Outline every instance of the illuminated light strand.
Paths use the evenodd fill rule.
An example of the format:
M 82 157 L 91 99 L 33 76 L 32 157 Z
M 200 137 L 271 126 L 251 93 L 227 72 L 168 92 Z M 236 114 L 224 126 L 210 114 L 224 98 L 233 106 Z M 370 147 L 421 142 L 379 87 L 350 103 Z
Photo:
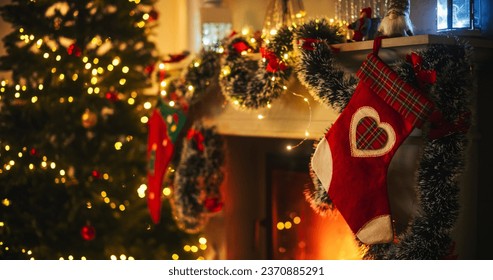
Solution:
M 308 124 L 305 130 L 305 134 L 304 132 L 305 137 L 299 142 L 295 145 L 294 146 L 290 145 L 287 145 L 286 148 L 289 151 L 296 148 L 302 144 L 308 139 L 310 126 L 311 126 L 312 118 L 312 110 L 311 105 L 308 99 L 304 96 L 300 94 L 290 91 L 289 91 L 291 94 L 295 96 L 304 99 L 302 100 L 308 104 L 309 112 L 309 119 Z M 286 86 L 285 89 L 286 90 L 287 90 Z

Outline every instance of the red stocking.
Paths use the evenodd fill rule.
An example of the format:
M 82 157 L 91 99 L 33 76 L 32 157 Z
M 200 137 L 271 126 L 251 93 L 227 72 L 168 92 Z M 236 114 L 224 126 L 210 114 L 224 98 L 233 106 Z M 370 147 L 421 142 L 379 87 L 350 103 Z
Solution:
M 360 241 L 367 244 L 386 243 L 393 240 L 393 232 L 387 192 L 387 171 L 391 160 L 397 149 L 414 128 L 421 125 L 429 115 L 433 106 L 431 102 L 423 95 L 404 81 L 374 54 L 370 54 L 357 73 L 360 80 L 349 103 L 318 145 L 312 159 L 311 165 L 317 176 L 327 190 L 332 201 Z
M 163 180 L 164 175 L 174 153 L 174 142 L 181 129 L 184 124 L 185 118 L 182 112 L 176 109 L 160 104 L 153 112 L 148 124 L 149 128 L 148 133 L 148 144 L 147 149 L 148 169 L 147 180 L 148 178 L 147 202 L 152 220 L 155 224 L 159 223 L 161 212 L 161 196 Z

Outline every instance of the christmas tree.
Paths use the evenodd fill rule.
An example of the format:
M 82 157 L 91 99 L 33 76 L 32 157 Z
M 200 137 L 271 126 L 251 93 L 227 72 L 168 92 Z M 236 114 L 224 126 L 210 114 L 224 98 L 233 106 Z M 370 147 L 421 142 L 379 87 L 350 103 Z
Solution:
M 163 203 L 161 222 L 156 224 L 151 221 L 145 198 L 147 163 L 146 159 L 147 121 L 155 97 L 143 94 L 152 86 L 152 76 L 149 72 L 159 56 L 150 37 L 156 23 L 155 0 L 102 0 L 86 1 L 14 0 L 0 8 L 3 19 L 12 25 L 12 32 L 3 38 L 6 55 L 0 58 L 1 81 L 0 96 L 0 259 L 198 259 L 202 250 L 183 250 L 199 242 L 199 235 L 186 234 L 178 229 L 172 217 L 169 204 Z

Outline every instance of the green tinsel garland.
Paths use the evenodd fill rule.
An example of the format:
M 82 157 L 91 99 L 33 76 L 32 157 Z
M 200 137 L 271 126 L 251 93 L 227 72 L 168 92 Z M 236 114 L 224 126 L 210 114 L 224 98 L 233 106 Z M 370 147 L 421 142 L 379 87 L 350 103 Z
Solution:
M 214 127 L 204 127 L 200 122 L 196 122 L 188 131 L 187 136 L 183 138 L 182 148 L 178 164 L 176 170 L 172 176 L 173 191 L 170 200 L 173 211 L 173 215 L 179 228 L 188 233 L 196 233 L 203 229 L 211 215 L 216 212 L 221 210 L 222 204 L 221 195 L 219 189 L 224 177 L 221 169 L 224 159 L 222 137 L 216 131 Z
M 186 101 L 188 107 L 199 102 L 205 94 L 207 89 L 217 78 L 219 74 L 219 55 L 217 52 L 203 49 L 193 58 L 188 67 L 184 69 L 179 77 L 173 77 L 168 83 L 167 92 L 171 94 L 173 93 L 179 98 Z
M 406 231 L 397 236 L 397 242 L 367 246 L 361 244 L 366 250 L 364 259 L 444 259 L 449 254 L 452 246 L 451 231 L 458 217 L 459 207 L 458 199 L 459 191 L 458 181 L 464 167 L 464 152 L 467 145 L 467 130 L 454 131 L 437 138 L 431 138 L 425 128 L 423 135 L 424 146 L 418 168 L 416 192 L 420 203 L 420 209 L 409 225 Z M 461 119 L 466 128 L 469 124 L 472 74 L 469 47 L 462 42 L 457 41 L 455 45 L 432 45 L 416 52 L 423 58 L 423 69 L 434 69 L 437 74 L 437 82 L 428 88 L 429 95 L 448 123 L 456 123 Z M 298 77 L 316 98 L 324 103 L 342 111 L 349 101 L 357 83 L 356 75 L 347 73 L 337 67 L 336 57 L 329 45 L 335 43 L 330 36 L 317 35 L 317 27 L 313 23 L 299 29 L 297 33 L 298 40 L 305 38 L 314 38 L 312 46 L 307 48 L 300 48 L 300 59 L 297 68 Z M 316 177 L 312 174 L 314 181 L 314 189 L 306 190 L 305 195 L 312 207 L 323 214 L 333 209 L 332 202 Z M 406 81 L 417 86 L 417 82 L 411 65 L 403 59 L 391 67 Z
M 277 33 L 266 48 L 261 48 L 260 37 L 254 40 L 240 34 L 234 35 L 226 40 L 226 45 L 224 57 L 221 61 L 221 71 L 219 79 L 221 89 L 226 99 L 234 104 L 235 108 L 244 109 L 255 109 L 262 108 L 267 106 L 281 95 L 285 89 L 285 84 L 290 77 L 293 69 L 294 62 L 293 53 L 293 33 L 291 28 L 283 27 Z M 261 54 L 264 58 L 259 58 Z

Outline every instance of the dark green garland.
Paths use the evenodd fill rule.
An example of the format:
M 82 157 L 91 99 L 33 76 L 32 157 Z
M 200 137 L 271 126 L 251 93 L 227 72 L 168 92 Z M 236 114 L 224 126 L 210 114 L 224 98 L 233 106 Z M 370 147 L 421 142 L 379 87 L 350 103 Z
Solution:
M 252 43 L 246 36 L 240 35 L 235 35 L 227 39 L 224 57 L 221 61 L 221 73 L 219 77 L 219 83 L 224 96 L 239 109 L 255 109 L 267 107 L 274 100 L 278 98 L 285 90 L 285 84 L 290 77 L 292 73 L 294 62 L 293 53 L 293 33 L 290 27 L 282 27 L 270 42 L 268 50 L 274 54 L 280 62 L 287 66 L 285 69 L 277 69 L 273 72 L 267 70 L 268 65 L 268 61 L 259 58 L 261 50 L 259 39 Z M 243 55 L 235 46 L 239 43 L 249 47 L 248 55 Z M 287 58 L 283 55 L 287 53 L 291 54 Z
M 395 243 L 371 245 L 360 245 L 366 249 L 364 259 L 443 259 L 449 254 L 452 244 L 450 233 L 457 219 L 459 211 L 459 179 L 464 167 L 464 153 L 467 142 L 466 130 L 453 131 L 440 137 L 431 139 L 426 128 L 423 132 L 424 145 L 417 173 L 416 193 L 420 202 L 420 209 L 409 225 L 406 231 L 399 235 Z M 428 88 L 430 97 L 448 122 L 454 123 L 462 119 L 466 128 L 471 120 L 467 117 L 470 113 L 471 95 L 470 91 L 472 78 L 469 46 L 457 40 L 456 45 L 431 45 L 425 49 L 416 51 L 423 59 L 423 69 L 435 69 L 437 74 L 437 82 Z M 300 60 L 297 66 L 299 79 L 307 86 L 312 94 L 324 103 L 342 111 L 349 101 L 357 83 L 355 76 L 345 72 L 336 66 L 336 59 L 329 44 L 336 43 L 330 36 L 318 35 L 312 49 L 300 48 Z M 312 172 L 314 182 L 314 189 L 306 190 L 305 194 L 312 207 L 323 214 L 335 207 Z M 417 85 L 412 66 L 403 60 L 392 66 L 401 77 L 408 82 Z M 297 33 L 298 39 L 314 37 L 316 26 L 313 24 L 299 29 Z
M 179 77 L 173 77 L 169 82 L 167 88 L 168 93 L 173 93 L 183 100 L 186 100 L 188 106 L 192 106 L 200 101 L 206 93 L 209 86 L 213 84 L 219 75 L 219 61 L 220 57 L 217 52 L 208 50 L 201 50 L 191 61 L 187 68 L 184 69 Z M 189 88 L 190 86 L 194 88 L 191 91 Z
M 340 27 L 332 25 L 325 18 L 312 20 L 302 25 L 295 31 L 297 40 L 299 45 L 297 49 L 299 53 L 296 68 L 297 75 L 300 82 L 308 88 L 311 95 L 318 101 L 339 111 L 348 103 L 357 83 L 355 76 L 345 72 L 335 65 L 335 60 L 332 49 L 329 45 L 344 42 L 344 38 L 340 31 Z
M 219 210 L 222 206 L 221 195 L 219 189 L 224 177 L 221 169 L 224 161 L 223 146 L 223 141 L 221 136 L 217 134 L 214 127 L 204 127 L 200 122 L 196 122 L 189 130 L 186 137 L 183 138 L 182 147 L 179 157 L 179 162 L 175 171 L 172 175 L 173 187 L 173 191 L 170 200 L 173 211 L 173 215 L 179 228 L 188 233 L 196 233 L 203 229 L 212 213 Z

